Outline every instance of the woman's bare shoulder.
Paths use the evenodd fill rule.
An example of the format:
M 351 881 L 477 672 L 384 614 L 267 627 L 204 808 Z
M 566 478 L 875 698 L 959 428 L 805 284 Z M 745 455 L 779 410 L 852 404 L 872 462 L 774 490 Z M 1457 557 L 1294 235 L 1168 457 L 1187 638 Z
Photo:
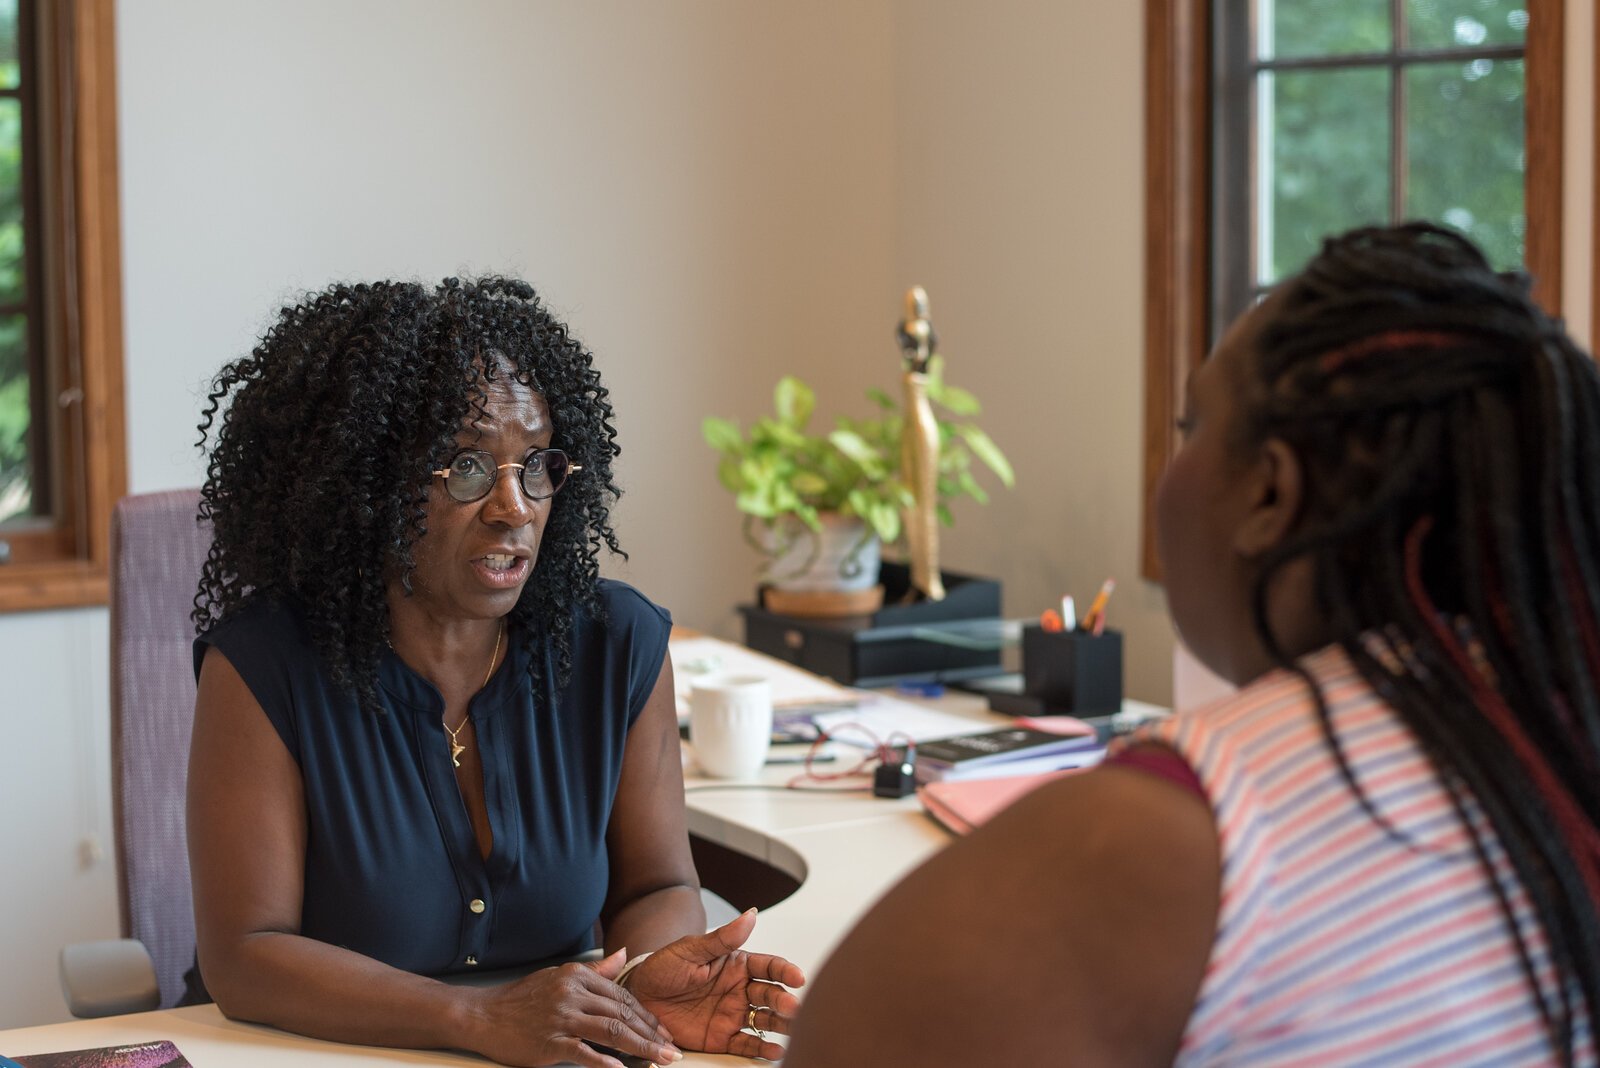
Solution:
M 805 1005 L 786 1066 L 916 1063 L 922 1066 L 986 1063 L 1171 1063 L 1199 989 L 1216 926 L 1221 868 L 1210 809 L 1200 797 L 1160 778 L 1135 769 L 1108 767 L 1053 782 L 1024 798 L 977 832 L 951 845 L 893 889 L 862 921 L 823 969 Z

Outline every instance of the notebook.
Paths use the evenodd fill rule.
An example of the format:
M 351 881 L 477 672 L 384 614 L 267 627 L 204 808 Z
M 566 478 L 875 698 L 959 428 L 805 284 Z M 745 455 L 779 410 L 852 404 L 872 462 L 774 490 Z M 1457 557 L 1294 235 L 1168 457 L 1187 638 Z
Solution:
M 1024 727 L 1009 727 L 1003 729 L 958 736 L 920 744 L 915 755 L 915 777 L 918 784 L 936 781 L 1017 776 L 1084 766 L 1097 762 L 1104 756 L 1105 744 L 1094 736 L 1063 735 Z

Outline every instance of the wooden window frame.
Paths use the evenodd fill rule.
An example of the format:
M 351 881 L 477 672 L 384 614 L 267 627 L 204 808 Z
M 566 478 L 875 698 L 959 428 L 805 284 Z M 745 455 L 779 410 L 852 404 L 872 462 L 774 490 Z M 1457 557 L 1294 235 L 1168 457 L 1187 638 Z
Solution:
M 1215 248 L 1211 232 L 1211 0 L 1146 0 L 1145 5 L 1145 410 L 1140 570 L 1147 579 L 1161 581 L 1153 528 L 1153 497 L 1159 478 L 1180 444 L 1175 427 L 1186 377 L 1208 352 L 1210 331 L 1210 272 Z M 1536 277 L 1535 294 L 1545 307 L 1559 313 L 1561 302 L 1561 248 L 1565 0 L 1527 0 L 1530 22 L 1526 45 L 1526 267 Z M 1597 197 L 1596 239 L 1600 242 L 1600 201 Z M 1600 308 L 1600 277 L 1596 277 L 1595 298 Z M 1600 318 L 1594 335 L 1600 342 Z
M 117 141 L 114 0 L 71 0 L 62 6 L 71 18 L 70 45 L 73 66 L 71 143 L 60 147 L 66 211 L 71 218 L 72 247 L 55 259 L 68 265 L 53 272 L 65 298 L 64 315 L 71 323 L 53 390 L 59 401 L 58 454 L 51 459 L 61 472 L 55 511 L 58 519 L 47 529 L 6 532 L 12 562 L 0 564 L 0 613 L 103 604 L 109 599 L 110 512 L 126 491 L 123 341 Z

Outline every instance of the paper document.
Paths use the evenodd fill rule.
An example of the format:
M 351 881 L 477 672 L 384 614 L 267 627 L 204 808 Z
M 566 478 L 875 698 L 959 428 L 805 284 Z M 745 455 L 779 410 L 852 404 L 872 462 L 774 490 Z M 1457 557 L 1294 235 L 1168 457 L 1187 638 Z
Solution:
M 865 732 L 839 728 L 846 724 L 857 724 L 866 728 L 883 743 L 898 744 L 907 738 L 919 742 L 977 733 L 993 728 L 993 724 L 868 691 L 857 691 L 864 700 L 859 708 L 821 713 L 812 716 L 816 723 L 840 743 L 866 749 L 873 748 L 875 743 Z
M 919 742 L 992 729 L 993 725 L 970 717 L 949 713 L 872 691 L 848 687 L 743 646 L 711 637 L 672 638 L 668 647 L 673 666 L 679 719 L 687 719 L 690 687 L 695 678 L 716 674 L 758 675 L 770 680 L 775 709 L 810 706 L 812 721 L 831 734 L 842 724 L 860 724 L 884 742 L 909 738 Z M 866 750 L 876 744 L 862 731 L 843 730 L 836 741 Z
M 871 695 L 841 685 L 823 677 L 737 644 L 709 637 L 671 639 L 669 649 L 675 677 L 675 693 L 679 718 L 687 718 L 690 687 L 695 679 L 713 674 L 752 675 L 769 679 L 774 706 L 778 708 L 799 705 L 848 705 Z

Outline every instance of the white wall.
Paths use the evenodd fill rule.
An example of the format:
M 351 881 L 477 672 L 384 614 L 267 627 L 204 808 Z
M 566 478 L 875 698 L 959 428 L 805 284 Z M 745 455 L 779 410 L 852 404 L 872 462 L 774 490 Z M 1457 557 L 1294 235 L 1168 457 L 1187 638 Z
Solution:
M 949 561 L 1003 578 L 1008 615 L 1034 616 L 1070 591 L 1082 610 L 1107 575 L 1119 580 L 1108 621 L 1124 631 L 1128 695 L 1165 704 L 1170 699 L 1172 634 L 1161 590 L 1138 579 L 1142 424 L 1142 4 L 1063 3 L 1058 0 L 898 0 L 896 97 L 898 181 L 896 267 L 901 283 L 926 285 L 951 379 L 974 390 L 986 406 L 984 420 L 1017 467 L 1018 489 L 995 495 L 991 507 L 960 506 L 945 550 Z
M 118 918 L 111 830 L 108 704 L 109 632 L 105 610 L 0 617 L 0 678 L 4 678 L 4 698 L 0 700 L 0 846 L 7 861 L 0 888 L 0 1028 L 66 1018 L 56 980 L 56 950 L 69 941 L 117 936 Z
M 1008 613 L 1032 614 L 1066 589 L 1085 597 L 1108 572 L 1121 580 L 1110 618 L 1129 633 L 1129 693 L 1164 702 L 1170 692 L 1171 638 L 1160 591 L 1137 579 L 1142 309 L 1141 5 L 1080 0 L 831 0 L 786 6 L 703 0 L 651 6 L 608 0 L 531 5 L 507 0 L 285 0 L 259 5 L 145 0 L 121 5 L 119 43 L 130 476 L 135 493 L 198 483 L 193 430 L 205 380 L 225 359 L 244 352 L 283 296 L 333 279 L 503 269 L 528 276 L 595 351 L 615 393 L 622 436 L 620 531 L 635 559 L 620 570 L 692 625 L 736 635 L 732 605 L 749 594 L 753 564 L 696 428 L 708 412 L 749 418 L 781 372 L 797 369 L 840 411 L 895 373 L 890 333 L 904 286 L 926 284 L 953 378 L 985 400 L 985 421 L 1016 463 L 1020 488 L 985 509 L 963 504 L 946 539 L 946 564 L 1003 577 Z M 111 853 L 105 610 L 0 616 L 0 841 L 8 861 L 0 898 L 0 1028 L 63 1017 L 51 977 L 59 944 L 116 933 Z M 1573 329 L 1588 332 L 1594 11 L 1569 0 L 1566 295 Z
M 888 12 L 843 1 L 794 9 L 723 2 L 664 5 L 389 2 L 380 0 L 229 5 L 170 0 L 129 6 L 121 31 L 131 476 L 134 491 L 197 483 L 201 472 L 193 445 L 199 383 L 225 359 L 246 350 L 269 313 L 289 291 L 338 279 L 505 269 L 528 277 L 595 352 L 618 405 L 624 497 L 618 518 L 636 582 L 697 626 L 718 621 L 752 583 L 736 566 L 738 535 L 697 424 L 707 411 L 755 412 L 782 371 L 800 365 L 826 391 L 854 339 L 880 337 L 891 320 L 892 161 Z

